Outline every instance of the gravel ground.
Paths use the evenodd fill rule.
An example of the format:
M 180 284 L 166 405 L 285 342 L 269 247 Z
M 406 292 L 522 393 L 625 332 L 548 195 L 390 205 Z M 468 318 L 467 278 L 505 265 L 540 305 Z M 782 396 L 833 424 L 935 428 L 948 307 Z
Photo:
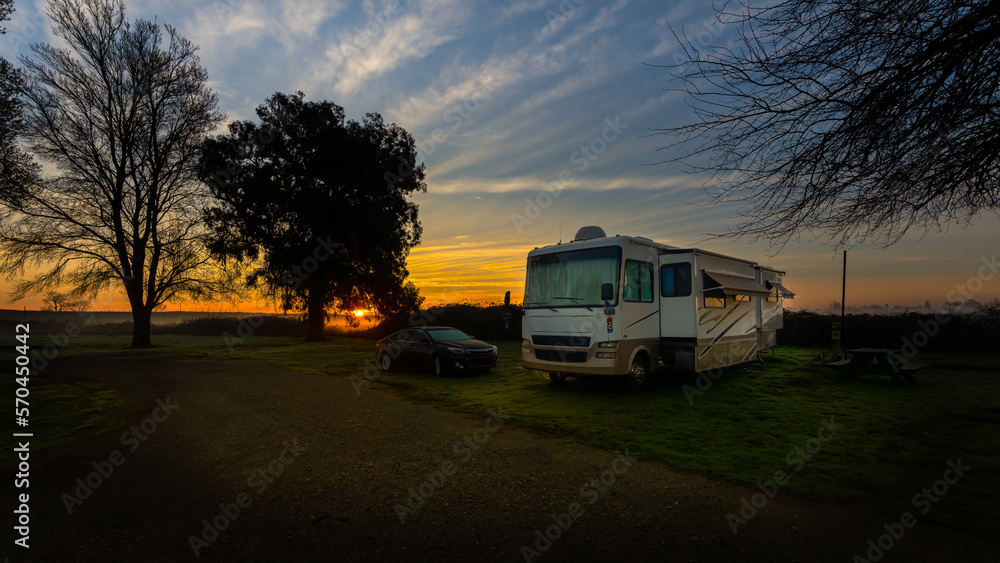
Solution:
M 56 360 L 46 375 L 100 380 L 124 395 L 123 428 L 30 457 L 30 550 L 7 543 L 9 561 L 559 561 L 875 561 L 997 561 L 1000 543 L 920 521 L 910 528 L 896 525 L 897 540 L 884 527 L 899 522 L 901 514 L 866 506 L 819 504 L 778 492 L 733 532 L 726 515 L 740 512 L 742 499 L 751 499 L 757 489 L 613 452 L 570 443 L 517 429 L 504 404 L 475 417 L 410 403 L 374 385 L 357 394 L 349 380 L 310 375 L 267 365 L 108 358 Z M 12 479 L 5 479 L 4 498 L 13 507 L 17 492 Z M 871 550 L 881 535 L 885 553 Z M 13 514 L 6 510 L 9 531 Z

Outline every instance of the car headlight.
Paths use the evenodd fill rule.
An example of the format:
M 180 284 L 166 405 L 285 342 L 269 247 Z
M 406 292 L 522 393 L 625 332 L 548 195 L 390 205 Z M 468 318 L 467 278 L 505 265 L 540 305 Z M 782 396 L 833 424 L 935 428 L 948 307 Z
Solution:
M 599 348 L 616 348 L 618 343 L 617 341 L 602 341 L 597 344 L 598 349 Z
M 467 350 L 463 348 L 456 348 L 450 347 L 446 349 L 451 353 L 460 355 L 463 354 L 467 353 Z

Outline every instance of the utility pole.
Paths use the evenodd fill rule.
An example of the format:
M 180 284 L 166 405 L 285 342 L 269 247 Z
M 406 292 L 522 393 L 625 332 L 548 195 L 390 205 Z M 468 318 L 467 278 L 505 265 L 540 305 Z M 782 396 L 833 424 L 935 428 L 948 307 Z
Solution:
M 846 273 L 847 253 L 845 249 L 843 257 L 842 292 L 840 322 L 834 322 L 831 335 L 832 343 L 831 353 L 833 361 L 838 361 L 844 358 L 845 355 L 843 350 L 842 343 L 843 329 L 845 321 L 846 303 Z
M 843 266 L 842 289 L 842 299 L 841 303 L 842 307 L 841 314 L 841 330 L 843 334 L 843 327 L 845 319 L 846 295 L 846 275 L 847 253 L 846 249 L 843 254 Z

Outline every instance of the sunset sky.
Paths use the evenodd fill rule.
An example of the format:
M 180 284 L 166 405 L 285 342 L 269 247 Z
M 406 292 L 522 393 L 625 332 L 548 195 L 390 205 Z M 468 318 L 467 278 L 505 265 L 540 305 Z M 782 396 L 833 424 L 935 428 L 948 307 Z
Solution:
M 422 243 L 409 254 L 410 276 L 428 303 L 499 300 L 508 289 L 520 301 L 527 252 L 534 247 L 570 240 L 581 225 L 600 225 L 610 234 L 638 235 L 677 246 L 694 246 L 757 261 L 787 271 L 786 286 L 798 294 L 794 308 L 821 308 L 840 298 L 841 256 L 822 241 L 806 237 L 777 251 L 762 243 L 710 237 L 733 224 L 737 206 L 708 205 L 702 180 L 656 163 L 669 156 L 654 149 L 664 138 L 649 136 L 651 130 L 690 121 L 691 112 L 660 65 L 673 62 L 677 44 L 667 28 L 667 22 L 704 46 L 723 37 L 707 2 L 559 0 L 488 2 L 448 0 L 370 2 L 218 0 L 148 1 L 127 1 L 127 16 L 169 24 L 201 48 L 200 55 L 228 120 L 255 118 L 254 108 L 275 92 L 303 91 L 309 100 L 334 100 L 354 119 L 375 111 L 412 133 L 427 169 L 427 193 L 416 196 L 424 231 Z M 947 299 L 961 299 L 959 290 L 981 301 L 1000 296 L 1000 275 L 994 275 L 1000 219 L 986 214 L 966 228 L 954 226 L 943 232 L 915 233 L 888 249 L 861 247 L 848 251 L 847 304 L 940 305 Z M 18 0 L 5 36 L 0 37 L 0 55 L 14 61 L 31 43 L 51 41 L 43 3 Z M 107 294 L 94 303 L 97 309 L 128 309 L 121 296 Z M 0 308 L 38 308 L 40 296 L 11 303 L 2 292 Z M 225 308 L 220 305 L 184 303 L 183 310 Z

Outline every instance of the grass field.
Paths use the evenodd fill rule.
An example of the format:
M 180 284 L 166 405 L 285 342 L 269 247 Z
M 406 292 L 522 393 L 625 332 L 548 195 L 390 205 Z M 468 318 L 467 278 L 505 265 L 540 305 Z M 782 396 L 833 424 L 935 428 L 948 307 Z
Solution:
M 97 432 L 113 427 L 122 422 L 113 415 L 119 399 L 118 394 L 94 382 L 76 381 L 37 377 L 31 378 L 28 389 L 30 393 L 25 399 L 28 403 L 30 428 L 13 427 L 13 432 L 32 432 L 38 429 L 45 429 L 31 438 L 32 451 L 37 452 L 48 450 L 68 442 L 82 433 Z M 15 404 L 17 383 L 14 377 L 8 377 L 0 385 L 4 397 L 9 398 L 11 407 L 22 408 L 25 403 Z M 4 459 L 1 463 L 9 463 L 11 459 Z M 14 439 L 8 435 L 9 441 Z
M 744 483 L 767 482 L 780 470 L 792 476 L 778 490 L 816 500 L 875 504 L 887 509 L 887 521 L 905 511 L 918 512 L 912 499 L 941 479 L 951 460 L 972 468 L 920 518 L 984 533 L 996 532 L 1000 522 L 994 508 L 1000 500 L 993 476 L 1000 474 L 1000 370 L 1000 354 L 940 354 L 920 360 L 950 366 L 946 369 L 931 366 L 918 373 L 916 386 L 895 386 L 886 377 L 864 376 L 852 381 L 838 381 L 831 370 L 806 365 L 819 351 L 785 346 L 763 356 L 764 362 L 727 370 L 719 380 L 664 374 L 639 393 L 629 393 L 613 382 L 569 381 L 563 386 L 551 385 L 545 375 L 520 368 L 520 342 L 500 342 L 501 367 L 484 374 L 439 378 L 425 372 L 379 372 L 371 362 L 374 349 L 372 340 L 337 338 L 319 344 L 291 338 L 257 336 L 231 348 L 221 337 L 157 336 L 153 350 L 129 350 L 127 336 L 75 336 L 63 355 L 104 355 L 264 362 L 334 377 L 351 378 L 361 394 L 372 388 L 388 388 L 413 400 L 480 415 L 489 407 L 502 407 L 513 424 L 571 441 L 619 450 L 681 468 L 705 472 Z M 46 379 L 44 372 L 32 380 L 32 401 L 40 410 L 32 425 L 67 429 L 70 434 L 116 424 L 102 412 L 116 400 L 112 392 Z M 828 429 L 817 435 L 824 419 L 839 427 L 831 437 Z M 66 439 L 61 433 L 49 446 Z

